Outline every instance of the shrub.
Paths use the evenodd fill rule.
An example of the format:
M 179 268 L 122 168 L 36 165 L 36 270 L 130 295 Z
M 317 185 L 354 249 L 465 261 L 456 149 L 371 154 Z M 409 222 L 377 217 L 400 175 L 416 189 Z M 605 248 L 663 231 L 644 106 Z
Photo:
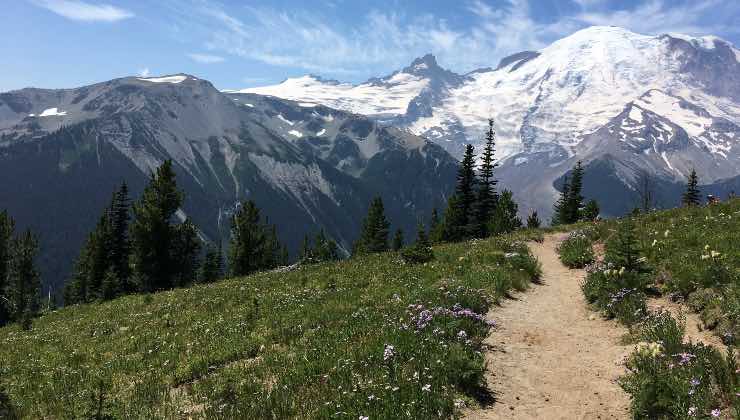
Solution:
M 585 231 L 573 231 L 568 238 L 559 245 L 557 250 L 559 254 L 561 262 L 569 268 L 582 268 L 589 264 L 593 263 L 595 259 L 595 255 L 593 251 L 592 242 Z

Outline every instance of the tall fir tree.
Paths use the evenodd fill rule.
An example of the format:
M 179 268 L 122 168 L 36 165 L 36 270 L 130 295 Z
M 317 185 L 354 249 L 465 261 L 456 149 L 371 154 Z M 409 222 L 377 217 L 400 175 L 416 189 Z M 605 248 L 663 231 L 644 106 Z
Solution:
M 570 191 L 570 182 L 567 174 L 564 178 L 563 184 L 560 196 L 555 204 L 551 223 L 553 226 L 562 224 L 566 224 L 568 219 L 567 216 L 568 211 L 567 207 L 569 203 Z
M 201 242 L 199 237 L 197 228 L 191 220 L 187 219 L 182 223 L 174 227 L 173 246 L 170 257 L 173 263 L 173 277 L 171 287 L 184 287 L 197 281 L 197 275 L 200 262 L 198 258 L 201 250 Z
M 535 210 L 530 213 L 530 214 L 527 219 L 527 228 L 534 229 L 538 228 L 541 226 L 541 222 L 538 215 L 538 212 Z
M 462 240 L 466 238 L 465 221 L 457 195 L 453 194 L 448 200 L 448 204 L 444 216 L 444 221 L 442 225 L 442 240 L 444 241 L 453 242 Z
M 686 206 L 695 206 L 701 204 L 700 191 L 698 185 L 698 177 L 695 169 L 692 169 L 687 179 L 687 187 L 685 191 L 682 196 L 682 203 Z
M 582 212 L 581 220 L 588 221 L 595 221 L 599 216 L 600 212 L 600 208 L 598 202 L 593 199 L 587 202 Z
M 130 201 L 128 187 L 124 181 L 115 193 L 110 207 L 111 227 L 111 236 L 110 257 L 112 265 L 119 282 L 118 287 L 122 293 L 130 293 L 134 292 L 134 285 L 130 280 L 131 273 L 130 266 L 130 258 L 131 248 L 129 238 L 130 208 Z
M 441 221 L 436 206 L 432 211 L 430 219 L 429 228 L 429 238 L 432 243 L 438 243 L 442 241 L 444 236 L 444 223 Z
M 132 253 L 134 264 L 134 275 L 142 291 L 149 292 L 172 288 L 177 271 L 174 266 L 175 262 L 171 252 L 175 244 L 177 232 L 172 220 L 183 201 L 183 193 L 177 188 L 176 179 L 171 160 L 167 160 L 151 175 L 149 183 L 144 190 L 141 199 L 133 205 L 134 221 L 131 225 L 131 237 L 133 245 Z
M 13 241 L 12 249 L 13 251 L 10 263 L 9 282 L 9 293 L 12 304 L 12 319 L 20 322 L 26 327 L 30 327 L 30 320 L 37 315 L 40 309 L 40 291 L 41 287 L 39 274 L 36 268 L 35 261 L 38 251 L 38 240 L 29 230 Z
M 377 197 L 372 200 L 369 208 L 367 217 L 363 220 L 361 235 L 354 247 L 356 253 L 361 254 L 383 252 L 389 250 L 388 237 L 390 224 L 385 216 L 383 203 L 381 197 Z
M 403 232 L 401 228 L 397 229 L 393 238 L 393 243 L 392 247 L 393 251 L 399 251 L 404 245 L 404 241 Z
M 335 261 L 339 259 L 338 248 L 336 242 L 327 236 L 322 228 L 317 234 L 314 241 L 314 248 L 312 254 L 317 262 Z
M 299 254 L 301 262 L 310 262 L 313 258 L 313 251 L 308 233 L 307 232 L 304 236 Z
M 0 213 L 0 327 L 10 322 L 11 310 L 12 307 L 9 295 L 9 283 L 10 264 L 13 253 L 14 221 L 5 210 Z
M 567 203 L 565 207 L 565 224 L 577 223 L 581 218 L 581 211 L 583 207 L 583 198 L 582 193 L 584 172 L 581 161 L 578 161 L 571 174 L 571 179 L 569 189 L 569 194 L 567 197 Z
M 417 237 L 415 243 L 411 246 L 404 249 L 400 254 L 405 262 L 414 264 L 419 263 L 424 263 L 434 259 L 434 254 L 426 232 L 424 224 L 420 221 L 417 226 Z
M 233 276 L 242 276 L 250 274 L 264 267 L 265 257 L 265 247 L 267 240 L 267 236 L 264 227 L 261 223 L 259 210 L 254 202 L 250 200 L 242 204 L 232 217 L 231 242 L 229 249 L 229 267 Z
M 522 226 L 522 222 L 518 215 L 518 204 L 514 201 L 512 192 L 508 190 L 504 189 L 499 197 L 498 204 L 489 223 L 489 232 L 492 234 L 503 234 L 512 232 L 518 229 Z
M 494 156 L 495 152 L 495 136 L 494 123 L 493 119 L 488 119 L 489 128 L 486 137 L 486 141 L 481 158 L 481 162 L 478 179 L 478 188 L 475 212 L 476 223 L 474 235 L 482 238 L 488 236 L 488 224 L 497 205 L 498 198 L 498 194 L 496 190 L 497 181 L 494 177 L 493 171 L 498 164 L 495 160 Z
M 476 223 L 475 207 L 477 198 L 476 195 L 476 188 L 477 180 L 475 172 L 475 160 L 474 147 L 468 144 L 464 153 L 462 161 L 457 176 L 457 182 L 455 194 L 458 200 L 457 204 L 460 212 L 459 227 L 465 238 L 475 235 Z
M 262 269 L 268 269 L 277 267 L 280 265 L 281 251 L 281 246 L 277 232 L 277 229 L 275 225 L 269 225 L 269 222 L 266 217 L 264 228 L 265 230 L 265 244 L 263 252 L 263 256 Z
M 210 283 L 219 280 L 223 277 L 223 259 L 221 243 L 220 242 L 218 246 L 211 244 L 207 246 L 200 272 L 199 281 L 202 283 Z

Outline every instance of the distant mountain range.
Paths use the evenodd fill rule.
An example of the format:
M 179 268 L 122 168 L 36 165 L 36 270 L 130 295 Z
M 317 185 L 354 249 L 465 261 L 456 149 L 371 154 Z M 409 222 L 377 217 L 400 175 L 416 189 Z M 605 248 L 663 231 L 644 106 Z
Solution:
M 223 94 L 208 82 L 186 74 L 152 78 L 129 77 L 74 89 L 53 90 L 29 88 L 0 94 L 0 208 L 7 208 L 22 228 L 29 227 L 41 235 L 41 263 L 48 286 L 58 292 L 83 242 L 117 185 L 126 179 L 135 198 L 141 192 L 151 171 L 166 159 L 173 159 L 179 185 L 187 194 L 180 218 L 191 217 L 209 241 L 227 241 L 231 215 L 239 201 L 252 198 L 278 230 L 279 237 L 296 253 L 304 234 L 314 234 L 322 228 L 347 252 L 356 237 L 372 196 L 382 195 L 393 228 L 402 228 L 411 235 L 419 218 L 428 218 L 433 206 L 442 207 L 453 188 L 457 161 L 438 145 L 396 128 L 384 126 L 363 116 L 321 106 L 307 106 L 287 100 L 250 94 Z
M 586 164 L 591 193 L 601 200 L 605 215 L 619 215 L 636 205 L 636 178 L 644 172 L 660 190 L 656 192 L 662 205 L 673 205 L 687 173 L 695 167 L 707 192 L 727 192 L 740 186 L 740 50 L 714 36 L 694 37 L 672 34 L 653 36 L 640 35 L 617 27 L 592 27 L 570 35 L 537 52 L 525 51 L 505 58 L 496 66 L 458 75 L 440 67 L 432 55 L 423 56 L 401 71 L 354 86 L 311 76 L 287 80 L 277 85 L 239 91 L 297 100 L 305 104 L 320 104 L 366 115 L 386 124 L 394 125 L 437 142 L 459 158 L 466 143 L 481 145 L 487 117 L 495 118 L 498 137 L 498 157 L 503 161 L 498 173 L 503 185 L 513 190 L 524 211 L 535 209 L 548 218 L 557 193 L 554 184 L 580 159 Z

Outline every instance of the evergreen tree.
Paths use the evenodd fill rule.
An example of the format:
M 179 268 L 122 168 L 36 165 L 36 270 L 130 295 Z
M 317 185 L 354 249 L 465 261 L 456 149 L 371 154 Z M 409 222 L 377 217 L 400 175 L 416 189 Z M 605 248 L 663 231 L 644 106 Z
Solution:
M 442 241 L 444 237 L 444 223 L 440 220 L 437 209 L 433 208 L 431 215 L 429 227 L 429 238 L 432 243 L 438 243 Z
M 336 242 L 326 236 L 322 228 L 316 236 L 314 243 L 314 248 L 312 253 L 314 257 L 314 259 L 320 262 L 335 261 L 339 259 L 338 248 Z
M 266 233 L 262 267 L 264 269 L 269 269 L 277 267 L 280 265 L 281 252 L 281 248 L 275 224 L 268 227 L 269 223 L 266 218 L 264 229 Z
M 558 200 L 554 206 L 554 210 L 552 219 L 552 223 L 553 226 L 567 223 L 567 210 L 568 202 L 570 195 L 570 183 L 567 174 L 564 178 L 563 184 L 560 196 Z
M 475 208 L 477 198 L 475 192 L 476 187 L 475 160 L 474 147 L 468 143 L 457 176 L 457 182 L 455 194 L 457 198 L 460 215 L 459 220 L 460 226 L 458 227 L 461 231 L 464 237 L 470 237 L 475 234 L 476 225 Z
M 210 244 L 207 248 L 204 256 L 203 263 L 201 266 L 200 281 L 202 283 L 210 283 L 219 280 L 223 277 L 223 260 L 221 243 L 217 246 Z
M 565 217 L 565 222 L 563 223 L 569 224 L 578 222 L 581 218 L 581 214 L 580 213 L 583 206 L 582 185 L 583 187 L 583 170 L 581 161 L 578 161 L 572 171 L 569 189 L 569 194 L 566 199 L 567 204 L 566 204 L 564 213 Z
M 265 246 L 267 239 L 265 230 L 260 221 L 260 212 L 254 202 L 250 200 L 242 204 L 232 218 L 231 239 L 231 244 L 229 250 L 229 266 L 233 276 L 242 276 L 250 274 L 264 267 L 265 256 Z
M 403 250 L 401 254 L 402 258 L 408 263 L 423 263 L 434 259 L 434 254 L 430 243 L 426 233 L 425 226 L 420 221 L 417 228 L 417 237 L 415 243 L 411 246 Z
M 23 323 L 24 327 L 30 327 L 30 320 L 38 314 L 40 307 L 40 280 L 38 272 L 35 266 L 35 260 L 38 250 L 38 239 L 29 231 L 27 231 L 14 240 L 12 246 L 13 251 L 10 263 L 9 278 L 9 297 L 12 304 L 12 319 Z
M 177 273 L 171 251 L 177 239 L 177 232 L 172 223 L 173 217 L 183 202 L 183 194 L 177 187 L 172 161 L 167 160 L 151 175 L 149 183 L 145 189 L 140 200 L 133 207 L 134 221 L 131 225 L 131 237 L 133 244 L 132 254 L 134 263 L 134 273 L 142 291 L 148 292 L 172 288 Z
M 10 321 L 11 311 L 12 308 L 10 298 L 8 294 L 9 290 L 9 278 L 11 258 L 13 254 L 14 220 L 8 214 L 6 210 L 0 213 L 0 327 L 6 324 Z
M 300 254 L 300 260 L 303 262 L 311 262 L 313 259 L 313 251 L 310 240 L 308 234 L 305 234 L 301 247 Z
M 527 219 L 527 228 L 534 229 L 538 228 L 541 226 L 541 222 L 538 216 L 537 210 L 533 210 L 530 214 Z
M 452 195 L 448 200 L 448 205 L 445 213 L 442 231 L 442 240 L 452 242 L 463 240 L 466 236 L 466 232 L 464 228 L 465 225 L 465 221 L 457 195 Z
M 388 232 L 390 224 L 385 217 L 383 203 L 381 197 L 375 197 L 372 201 L 368 211 L 368 215 L 363 222 L 361 235 L 355 246 L 356 252 L 360 254 L 369 253 L 383 252 L 388 250 Z
M 120 294 L 119 286 L 120 284 L 120 279 L 118 278 L 117 271 L 111 266 L 106 272 L 102 280 L 99 295 L 101 300 L 110 300 L 114 298 Z
M 582 212 L 582 220 L 589 221 L 594 221 L 598 218 L 600 213 L 600 209 L 597 201 L 592 199 L 587 202 Z
M 393 251 L 398 251 L 403 247 L 404 243 L 403 231 L 400 228 L 396 230 L 393 240 L 393 244 L 392 247 Z
M 196 226 L 189 218 L 182 223 L 174 227 L 173 247 L 171 254 L 171 259 L 173 263 L 173 281 L 172 286 L 177 287 L 183 287 L 196 282 L 199 265 L 198 257 L 200 253 L 201 243 Z
M 700 195 L 700 191 L 698 187 L 698 177 L 695 170 L 693 168 L 688 177 L 687 186 L 686 190 L 682 196 L 682 203 L 686 206 L 695 206 L 701 203 Z
M 488 224 L 497 205 L 498 195 L 496 191 L 497 180 L 493 178 L 493 171 L 498 164 L 494 161 L 495 145 L 495 132 L 493 126 L 494 122 L 493 119 L 488 119 L 489 129 L 486 136 L 486 143 L 483 150 L 480 170 L 478 180 L 478 190 L 476 206 L 476 225 L 474 234 L 480 238 L 488 236 Z
M 127 185 L 124 181 L 119 189 L 115 193 L 110 207 L 111 229 L 110 260 L 119 282 L 118 287 L 122 293 L 131 293 L 135 291 L 135 287 L 130 280 L 131 273 L 130 266 L 130 258 L 131 248 L 129 238 L 130 206 L 130 199 Z
M 287 266 L 289 263 L 289 258 L 290 260 L 289 254 L 289 250 L 288 252 L 287 246 L 283 245 L 281 248 L 281 252 L 280 263 L 283 266 Z
M 504 189 L 500 195 L 497 206 L 489 223 L 489 232 L 492 234 L 502 234 L 512 232 L 522 226 L 522 220 L 517 216 L 518 210 L 518 204 L 513 200 L 513 196 L 511 191 Z
M 642 274 L 649 271 L 645 264 L 644 260 L 640 257 L 641 251 L 635 229 L 634 221 L 632 217 L 625 217 L 622 221 L 617 230 L 617 234 L 610 240 L 606 247 L 607 251 L 605 260 L 619 268 L 623 268 L 627 271 L 638 274 Z

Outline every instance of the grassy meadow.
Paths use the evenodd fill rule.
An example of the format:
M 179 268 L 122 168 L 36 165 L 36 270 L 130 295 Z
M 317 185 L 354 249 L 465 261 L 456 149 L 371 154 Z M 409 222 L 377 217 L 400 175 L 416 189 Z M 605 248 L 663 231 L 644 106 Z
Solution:
M 489 309 L 512 289 L 524 290 L 539 275 L 539 266 L 524 244 L 525 236 L 519 235 L 438 246 L 434 249 L 436 259 L 425 264 L 405 265 L 397 253 L 371 255 L 340 262 L 298 267 L 291 271 L 276 271 L 149 295 L 134 295 L 99 304 L 76 305 L 51 312 L 34 321 L 31 331 L 24 331 L 16 325 L 0 329 L 0 383 L 9 401 L 13 415 L 22 418 L 330 418 L 335 419 L 455 418 L 463 407 L 490 399 L 483 381 L 485 366 L 481 343 L 492 326 L 484 318 Z

